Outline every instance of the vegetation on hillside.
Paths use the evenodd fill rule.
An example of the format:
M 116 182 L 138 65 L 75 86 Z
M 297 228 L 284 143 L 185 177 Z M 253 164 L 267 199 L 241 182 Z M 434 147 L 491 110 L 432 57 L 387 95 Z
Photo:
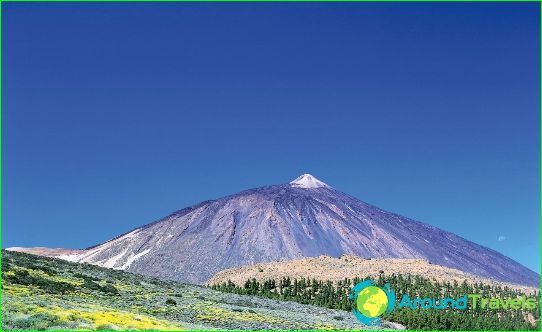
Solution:
M 219 292 L 203 287 L 159 280 L 121 271 L 103 268 L 92 265 L 66 262 L 61 260 L 2 250 L 2 330 L 27 329 L 48 329 L 163 330 L 198 329 L 352 329 L 360 326 L 350 313 L 304 305 L 292 302 L 279 302 L 257 297 Z
M 502 310 L 481 309 L 479 305 L 476 310 L 449 310 L 395 308 L 394 312 L 382 318 L 405 325 L 408 329 L 425 330 L 539 330 L 539 301 L 535 310 Z M 269 298 L 294 301 L 305 304 L 311 304 L 329 308 L 351 311 L 354 305 L 354 301 L 347 298 L 352 286 L 363 280 L 357 277 L 353 279 L 346 279 L 334 283 L 329 281 L 283 278 L 279 280 L 267 280 L 259 283 L 256 279 L 249 279 L 242 285 L 237 285 L 230 281 L 217 285 L 213 285 L 212 289 L 239 294 L 255 295 Z M 376 283 L 381 286 L 388 282 L 395 291 L 398 297 L 407 294 L 412 298 L 418 296 L 422 298 L 459 297 L 465 294 L 480 294 L 484 297 L 515 298 L 527 295 L 516 290 L 504 287 L 487 285 L 480 283 L 470 285 L 465 282 L 461 283 L 441 283 L 418 276 L 396 274 L 386 277 L 381 273 Z M 540 299 L 540 292 L 528 295 Z

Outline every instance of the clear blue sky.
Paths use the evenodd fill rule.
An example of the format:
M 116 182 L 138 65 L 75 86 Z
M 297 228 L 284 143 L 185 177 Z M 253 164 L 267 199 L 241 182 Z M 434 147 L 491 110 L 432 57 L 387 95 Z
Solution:
M 3 195 L 2 228 L 3 246 L 88 247 L 186 206 L 258 186 L 287 182 L 308 171 L 338 189 L 387 210 L 438 226 L 501 252 L 540 272 L 539 179 L 539 48 L 539 3 L 282 4 L 82 3 L 3 3 L 3 86 Z

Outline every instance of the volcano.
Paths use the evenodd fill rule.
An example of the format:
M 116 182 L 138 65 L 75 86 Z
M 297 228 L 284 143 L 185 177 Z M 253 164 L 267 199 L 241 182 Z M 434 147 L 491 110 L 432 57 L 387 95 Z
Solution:
M 305 174 L 289 183 L 256 188 L 222 198 L 208 201 L 183 209 L 155 222 L 135 229 L 106 242 L 84 250 L 64 252 L 59 251 L 53 256 L 72 261 L 89 263 L 116 269 L 120 269 L 155 277 L 199 284 L 203 284 L 216 273 L 225 269 L 263 262 L 280 261 L 324 255 L 338 257 L 347 254 L 367 258 L 423 258 L 435 264 L 453 268 L 481 276 L 528 286 L 539 286 L 539 275 L 511 259 L 493 250 L 474 243 L 444 230 L 383 210 L 335 189 L 309 174 Z

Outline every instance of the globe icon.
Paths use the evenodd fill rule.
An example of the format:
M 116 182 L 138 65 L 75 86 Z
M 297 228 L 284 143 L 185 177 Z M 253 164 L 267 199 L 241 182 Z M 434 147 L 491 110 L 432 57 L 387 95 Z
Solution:
M 376 286 L 368 286 L 359 292 L 356 302 L 357 308 L 360 313 L 367 317 L 373 318 L 381 315 L 385 312 L 388 305 L 388 298 L 385 292 L 380 288 Z

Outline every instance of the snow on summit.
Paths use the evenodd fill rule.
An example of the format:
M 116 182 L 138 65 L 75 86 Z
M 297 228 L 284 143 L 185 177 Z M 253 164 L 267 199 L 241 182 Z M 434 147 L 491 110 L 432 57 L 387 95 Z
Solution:
M 321 181 L 316 178 L 310 174 L 304 174 L 289 183 L 294 187 L 303 188 L 312 188 L 329 187 L 328 185 Z

